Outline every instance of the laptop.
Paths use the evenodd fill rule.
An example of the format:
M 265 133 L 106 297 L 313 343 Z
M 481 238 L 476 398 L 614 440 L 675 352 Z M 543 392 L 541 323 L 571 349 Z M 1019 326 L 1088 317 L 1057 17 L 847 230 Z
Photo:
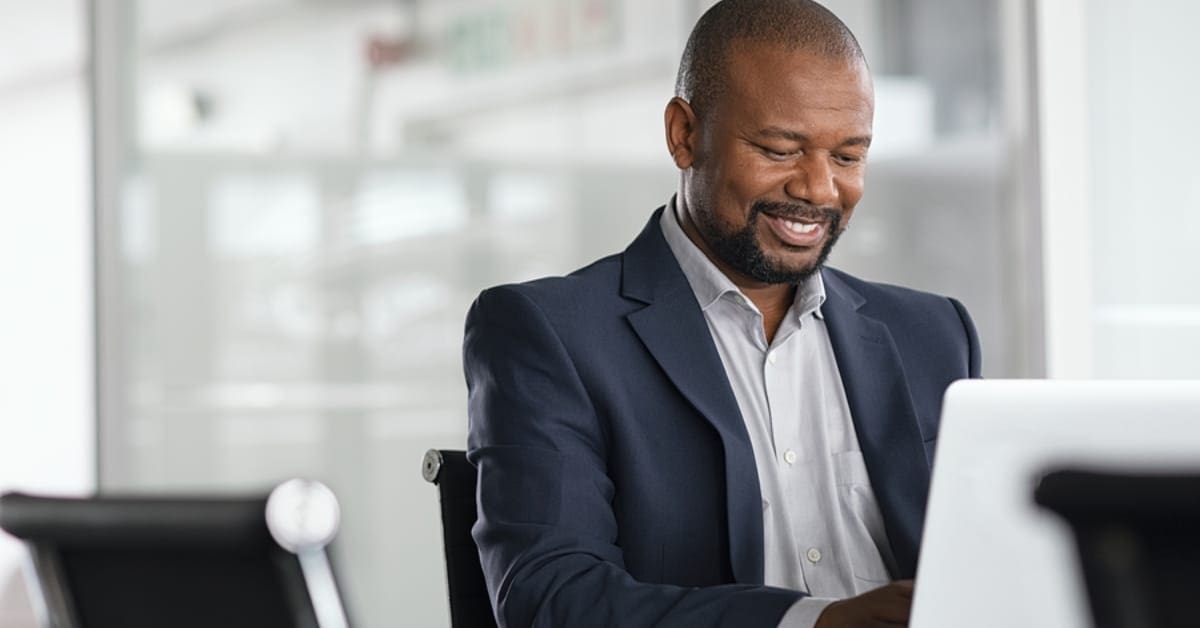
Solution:
M 1092 625 L 1074 537 L 1064 520 L 1035 504 L 1033 496 L 1039 481 L 1048 471 L 1065 467 L 1122 473 L 1200 473 L 1200 381 L 1115 381 L 975 380 L 954 383 L 946 394 L 936 454 L 910 626 L 917 628 L 973 627 L 978 628 L 1088 628 Z

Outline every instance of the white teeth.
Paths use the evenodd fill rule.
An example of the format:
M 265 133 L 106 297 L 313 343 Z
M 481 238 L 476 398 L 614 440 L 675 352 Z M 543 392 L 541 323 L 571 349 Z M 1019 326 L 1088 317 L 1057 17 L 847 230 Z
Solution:
M 784 220 L 784 223 L 787 228 L 792 231 L 801 234 L 809 234 L 814 232 L 820 226 L 815 223 L 803 223 Z

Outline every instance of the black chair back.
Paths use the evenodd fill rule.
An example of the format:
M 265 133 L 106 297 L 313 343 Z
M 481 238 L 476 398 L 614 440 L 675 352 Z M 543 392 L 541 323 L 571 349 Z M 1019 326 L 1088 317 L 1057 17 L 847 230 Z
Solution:
M 209 628 L 219 626 L 234 628 L 318 628 L 331 622 L 320 622 L 300 555 L 280 546 L 266 521 L 268 498 L 194 498 L 118 497 L 63 498 L 11 493 L 0 496 L 0 528 L 24 541 L 34 568 L 37 586 L 31 593 L 45 624 L 56 628 L 94 627 L 149 628 Z M 323 542 L 318 550 L 323 561 Z
M 430 450 L 425 455 L 422 468 L 423 477 L 439 488 L 451 620 L 453 628 L 494 628 L 496 624 L 480 561 L 478 550 L 471 535 L 471 529 L 477 517 L 476 494 L 476 468 L 466 459 L 465 452 L 456 450 Z
M 1131 475 L 1065 470 L 1046 474 L 1035 492 L 1035 502 L 1063 517 L 1073 529 L 1096 628 L 1180 628 L 1197 626 L 1200 612 L 1200 475 Z

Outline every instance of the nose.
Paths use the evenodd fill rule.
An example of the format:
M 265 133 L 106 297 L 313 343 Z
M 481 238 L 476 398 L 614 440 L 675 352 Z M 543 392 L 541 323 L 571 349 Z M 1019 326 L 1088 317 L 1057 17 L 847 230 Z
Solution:
M 838 187 L 835 178 L 833 169 L 827 159 L 820 155 L 807 155 L 798 161 L 795 169 L 785 185 L 785 191 L 789 197 L 806 202 L 814 206 L 821 207 L 837 206 L 839 198 Z

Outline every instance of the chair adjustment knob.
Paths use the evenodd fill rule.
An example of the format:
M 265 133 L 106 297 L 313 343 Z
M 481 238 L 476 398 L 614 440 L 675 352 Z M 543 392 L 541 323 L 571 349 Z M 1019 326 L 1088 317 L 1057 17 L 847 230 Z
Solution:
M 425 453 L 422 464 L 422 475 L 425 480 L 431 483 L 437 484 L 438 476 L 443 463 L 443 458 L 440 452 L 435 449 L 430 449 Z

